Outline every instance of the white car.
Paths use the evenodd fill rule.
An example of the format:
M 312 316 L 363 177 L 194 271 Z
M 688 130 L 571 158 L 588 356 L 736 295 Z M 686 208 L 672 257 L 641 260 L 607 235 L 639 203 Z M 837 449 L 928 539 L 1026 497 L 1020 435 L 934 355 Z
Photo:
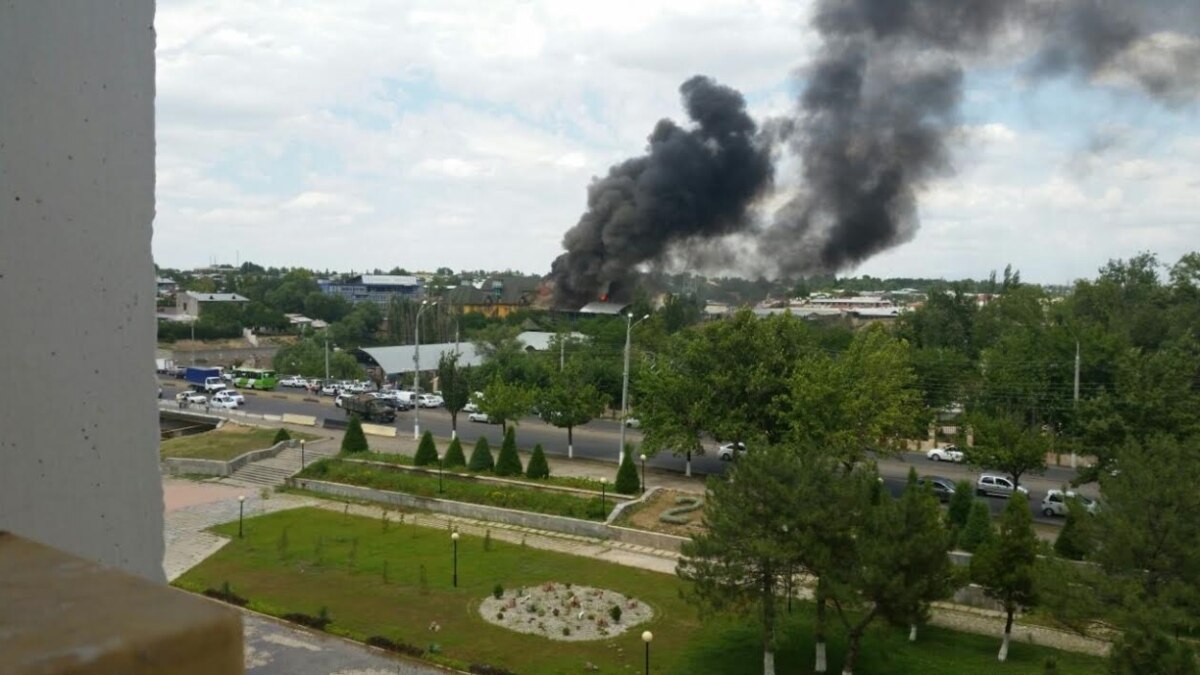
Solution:
M 337 383 L 326 383 L 321 386 L 319 393 L 326 396 L 337 396 L 339 389 Z
M 1051 489 L 1043 499 L 1041 505 L 1043 514 L 1048 517 L 1057 516 L 1065 517 L 1069 509 L 1068 503 L 1072 498 L 1079 499 L 1088 513 L 1095 513 L 1098 509 L 1098 503 L 1091 499 L 1071 491 L 1064 491 L 1057 489 Z
M 207 405 L 212 408 L 235 409 L 237 408 L 237 403 L 233 400 L 229 398 L 217 398 L 215 395 L 208 403 Z
M 743 453 L 747 450 L 743 444 L 728 443 L 720 446 L 718 450 L 718 459 L 725 461 L 733 461 L 735 454 L 735 446 L 736 448 L 736 453 Z
M 492 420 L 486 413 L 477 411 L 468 414 L 468 419 L 472 422 L 477 422 L 491 424 L 495 424 L 499 423 L 498 420 Z
M 948 461 L 956 463 L 960 463 L 964 461 L 964 453 L 955 446 L 946 446 L 944 447 L 935 447 L 926 452 L 927 459 L 934 461 Z
M 625 419 L 625 426 L 629 428 L 633 428 L 635 429 L 640 428 L 641 424 L 639 418 L 630 417 Z
M 180 392 L 176 395 L 176 400 L 188 403 L 204 404 L 208 400 L 206 396 L 198 392 L 188 390 Z
M 220 391 L 213 395 L 211 400 L 214 404 L 218 401 L 224 402 L 227 401 L 232 402 L 233 406 L 220 406 L 223 407 L 237 407 L 245 404 L 245 397 L 236 390 L 226 390 Z
M 473 413 L 479 410 L 478 406 L 474 402 L 469 402 L 462 407 L 462 411 L 469 413 Z
M 420 407 L 425 408 L 437 408 L 444 404 L 444 402 L 442 398 L 438 396 L 429 394 L 422 394 L 418 396 L 417 402 Z

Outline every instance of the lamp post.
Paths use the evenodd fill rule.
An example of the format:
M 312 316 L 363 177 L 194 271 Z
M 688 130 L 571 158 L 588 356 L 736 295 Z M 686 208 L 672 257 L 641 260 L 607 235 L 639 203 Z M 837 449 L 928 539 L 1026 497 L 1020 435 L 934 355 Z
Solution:
M 243 539 L 243 528 L 244 506 L 245 496 L 240 494 L 238 498 L 239 504 L 239 526 L 238 537 Z
M 327 383 L 330 378 L 329 349 L 328 334 L 326 333 L 324 337 L 324 348 L 325 370 L 325 379 Z
M 629 379 L 630 361 L 631 339 L 632 328 L 636 325 L 649 318 L 649 314 L 645 315 L 635 323 L 633 319 L 633 314 L 626 314 L 627 322 L 627 332 L 624 353 L 624 367 L 621 412 L 620 442 L 617 460 L 619 464 L 622 460 L 622 453 L 624 452 L 628 410 L 627 406 Z
M 438 454 L 438 466 L 439 470 L 438 474 L 439 478 L 439 494 L 443 494 L 443 480 L 444 458 L 444 454 Z
M 640 456 L 642 473 L 641 478 L 641 493 L 644 494 L 646 487 L 645 474 L 646 476 L 645 464 L 647 457 L 645 453 L 641 453 Z
M 457 588 L 457 546 L 459 538 L 459 533 L 456 531 L 451 534 L 453 550 L 453 587 Z
M 601 512 L 602 518 L 605 513 L 606 491 L 607 477 L 600 477 L 600 481 L 602 489 L 602 505 Z
M 650 644 L 653 639 L 653 634 L 647 630 L 642 633 L 642 638 L 645 644 L 645 675 L 649 675 L 650 669 Z
M 430 303 L 426 300 L 423 300 L 416 316 L 415 327 L 414 352 L 414 383 L 413 392 L 415 397 L 419 389 L 419 381 L 420 367 L 419 369 L 420 322 L 421 316 L 427 308 L 435 306 L 437 302 Z M 414 440 L 419 439 L 420 433 L 419 417 L 420 411 L 420 400 L 414 400 Z
M 300 442 L 301 456 L 301 469 L 303 470 L 305 466 L 305 440 L 301 438 Z

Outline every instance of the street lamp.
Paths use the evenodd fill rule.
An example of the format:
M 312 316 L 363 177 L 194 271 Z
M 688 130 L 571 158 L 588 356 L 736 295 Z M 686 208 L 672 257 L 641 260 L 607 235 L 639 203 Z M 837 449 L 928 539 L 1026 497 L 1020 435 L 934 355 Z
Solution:
M 624 452 L 628 410 L 627 406 L 629 379 L 630 361 L 631 339 L 632 328 L 650 317 L 648 313 L 636 322 L 633 321 L 633 314 L 626 314 L 627 322 L 627 332 L 624 353 L 624 368 L 621 413 L 620 445 L 617 460 L 619 464 L 622 460 L 622 453 Z
M 432 303 L 426 300 L 423 300 L 416 316 L 415 327 L 414 352 L 414 383 L 413 392 L 415 397 L 419 388 L 419 376 L 420 372 L 419 363 L 419 351 L 420 339 L 419 337 L 421 316 L 425 310 L 436 305 L 436 300 Z M 419 439 L 420 433 L 419 420 L 420 402 L 416 399 L 414 409 L 414 440 Z
M 459 533 L 456 531 L 451 534 L 453 550 L 453 586 L 457 588 L 457 546 L 459 538 Z
M 641 480 L 641 493 L 644 494 L 645 492 L 645 464 L 647 457 L 645 453 L 641 453 L 640 456 L 642 473 Z
M 600 477 L 600 481 L 602 489 L 602 503 L 601 516 L 603 517 L 605 513 L 606 491 L 607 477 Z
M 444 455 L 440 454 L 438 455 L 439 481 L 439 494 L 443 493 L 443 479 L 444 459 Z
M 238 537 L 243 539 L 243 528 L 244 506 L 245 496 L 240 494 L 238 498 L 239 504 L 239 526 Z
M 653 634 L 647 630 L 642 633 L 642 638 L 645 644 L 645 675 L 649 675 L 650 669 L 650 644 L 653 639 Z
M 303 470 L 305 466 L 305 440 L 301 438 L 300 442 L 301 456 L 301 469 Z

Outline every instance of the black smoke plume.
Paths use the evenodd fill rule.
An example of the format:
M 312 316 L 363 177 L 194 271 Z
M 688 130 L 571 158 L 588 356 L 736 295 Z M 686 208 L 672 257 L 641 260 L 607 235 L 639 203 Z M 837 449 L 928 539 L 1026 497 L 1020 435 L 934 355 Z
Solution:
M 611 293 L 617 296 L 628 292 L 637 265 L 664 256 L 670 246 L 694 238 L 714 238 L 738 231 L 747 225 L 747 208 L 771 186 L 773 173 L 768 150 L 758 139 L 756 124 L 746 112 L 742 94 L 698 75 L 683 83 L 680 89 L 685 109 L 695 126 L 684 129 L 668 119 L 660 120 L 649 137 L 647 154 L 612 167 L 606 177 L 594 181 L 588 191 L 588 210 L 563 239 L 566 252 L 552 263 L 556 300 L 560 306 L 580 305 Z
M 649 153 L 616 166 L 589 188 L 588 210 L 564 238 L 564 252 L 551 267 L 560 306 L 592 301 L 608 289 L 627 289 L 639 265 L 663 263 L 681 250 L 716 251 L 732 233 L 751 236 L 757 256 L 740 267 L 761 274 L 791 276 L 836 272 L 855 266 L 875 254 L 912 239 L 918 227 L 918 194 L 930 180 L 952 172 L 950 142 L 957 127 L 966 69 L 1000 43 L 1030 77 L 1066 76 L 1133 87 L 1172 106 L 1187 105 L 1200 91 L 1200 14 L 1194 0 L 817 0 L 812 21 L 822 41 L 815 60 L 797 73 L 804 85 L 794 116 L 767 125 L 777 133 L 762 133 L 745 111 L 741 94 L 698 76 L 680 88 L 694 128 L 683 129 L 663 119 L 650 137 Z M 772 156 L 783 149 L 801 159 L 802 184 L 764 224 L 757 208 L 773 186 Z

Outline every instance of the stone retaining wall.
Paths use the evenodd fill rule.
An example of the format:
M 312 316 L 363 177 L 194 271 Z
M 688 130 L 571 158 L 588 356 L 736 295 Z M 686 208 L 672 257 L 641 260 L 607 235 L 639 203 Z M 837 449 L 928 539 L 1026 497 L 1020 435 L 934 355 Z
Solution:
M 297 441 L 291 440 L 278 443 L 269 448 L 250 451 L 228 461 L 197 458 L 180 458 L 168 457 L 162 459 L 162 464 L 171 474 L 192 474 L 216 476 L 227 476 L 249 463 L 275 456 L 285 448 L 290 447 L 296 447 Z

